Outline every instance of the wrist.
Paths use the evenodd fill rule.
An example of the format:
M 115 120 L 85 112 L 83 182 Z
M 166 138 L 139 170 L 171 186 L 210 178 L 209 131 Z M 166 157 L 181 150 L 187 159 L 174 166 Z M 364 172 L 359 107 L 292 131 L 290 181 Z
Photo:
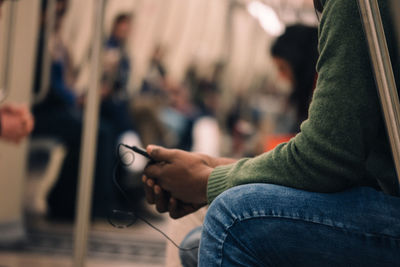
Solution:
M 201 188 L 202 188 L 200 203 L 204 203 L 206 204 L 208 203 L 207 192 L 209 178 L 214 169 L 213 167 L 206 167 L 203 175 Z
M 213 169 L 214 168 L 221 166 L 232 164 L 237 162 L 237 159 L 228 158 L 224 158 L 220 157 L 221 158 L 212 158 L 211 160 Z

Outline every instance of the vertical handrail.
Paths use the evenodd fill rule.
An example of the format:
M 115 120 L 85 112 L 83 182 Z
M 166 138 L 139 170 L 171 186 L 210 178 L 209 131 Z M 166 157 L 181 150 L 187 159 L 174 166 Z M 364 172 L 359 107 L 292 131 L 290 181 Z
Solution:
M 35 96 L 34 100 L 34 104 L 37 104 L 43 101 L 47 95 L 50 88 L 50 75 L 52 58 L 51 57 L 51 53 L 49 50 L 49 41 L 50 37 L 54 31 L 55 26 L 56 14 L 56 0 L 48 0 L 45 17 L 46 16 L 45 28 L 44 37 L 43 47 L 40 49 L 43 49 L 43 55 L 41 59 L 43 63 L 39 86 L 39 90 Z
M 5 33 L 6 40 L 6 44 L 4 48 L 4 52 L 2 64 L 2 83 L 0 86 L 0 102 L 2 102 L 6 99 L 8 95 L 10 90 L 9 85 L 10 87 L 9 80 L 12 60 L 12 56 L 14 37 L 14 29 L 17 5 L 16 1 L 9 1 L 9 11 L 7 15 L 6 34 Z
M 81 267 L 85 266 L 85 260 L 87 252 L 87 248 L 89 228 L 91 208 L 94 169 L 95 163 L 95 155 L 96 151 L 98 122 L 99 106 L 99 96 L 100 76 L 102 69 L 101 58 L 103 43 L 103 28 L 105 0 L 95 0 L 94 29 L 91 65 L 91 74 L 90 87 L 87 96 L 87 102 L 85 110 L 84 127 L 82 136 L 80 162 L 79 184 L 78 189 L 78 196 L 76 204 L 76 217 L 74 237 L 74 256 L 73 267 Z
M 398 180 L 400 185 L 400 104 L 395 80 L 386 39 L 379 7 L 377 0 L 358 0 L 359 7 L 362 21 L 370 52 L 370 55 L 382 108 L 389 138 Z

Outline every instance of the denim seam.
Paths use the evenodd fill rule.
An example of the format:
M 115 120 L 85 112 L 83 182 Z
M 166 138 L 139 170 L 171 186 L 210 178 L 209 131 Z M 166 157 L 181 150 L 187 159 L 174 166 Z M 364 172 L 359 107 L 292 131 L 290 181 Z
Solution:
M 228 231 L 239 221 L 240 221 L 240 218 L 235 218 L 230 225 L 228 225 L 225 229 L 223 234 L 222 243 L 219 247 L 220 253 L 219 252 L 220 260 L 220 265 L 218 266 L 222 266 L 223 260 L 223 251 L 225 242 L 228 235 Z
M 228 235 L 228 231 L 238 223 L 236 222 L 244 221 L 239 217 L 234 219 L 231 224 L 226 227 L 225 228 L 224 232 L 222 236 L 222 244 L 218 246 L 220 251 L 219 255 L 220 257 L 220 265 L 218 266 L 222 266 L 223 258 L 222 256 L 225 242 Z M 251 218 L 244 218 L 244 220 L 250 219 L 254 218 L 253 217 Z M 261 217 L 270 217 L 268 216 L 258 216 Z
M 220 262 L 219 266 L 222 266 L 222 254 L 223 248 L 227 234 L 228 229 L 236 222 L 234 220 L 231 225 L 225 226 L 224 224 L 224 231 L 222 234 L 222 240 L 220 243 L 218 239 L 218 243 L 217 250 L 218 256 L 217 260 L 221 261 Z M 210 227 L 206 224 L 204 224 L 203 227 L 203 231 L 211 231 L 206 229 Z M 199 252 L 200 254 L 200 250 L 199 248 Z

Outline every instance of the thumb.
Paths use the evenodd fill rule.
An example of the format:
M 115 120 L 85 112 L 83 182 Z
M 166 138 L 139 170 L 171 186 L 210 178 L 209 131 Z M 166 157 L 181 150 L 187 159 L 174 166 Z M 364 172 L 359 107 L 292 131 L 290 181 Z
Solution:
M 171 160 L 174 156 L 175 151 L 171 149 L 167 149 L 163 147 L 153 145 L 149 145 L 146 149 L 148 154 L 156 161 L 161 162 L 170 162 Z

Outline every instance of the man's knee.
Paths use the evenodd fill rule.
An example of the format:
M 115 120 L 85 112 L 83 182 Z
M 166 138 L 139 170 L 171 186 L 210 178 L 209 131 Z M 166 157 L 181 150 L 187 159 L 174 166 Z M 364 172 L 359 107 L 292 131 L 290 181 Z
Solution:
M 248 211 L 248 206 L 250 209 L 261 202 L 262 200 L 262 204 L 268 205 L 273 203 L 279 201 L 283 196 L 288 194 L 287 190 L 294 190 L 292 189 L 281 186 L 269 184 L 248 184 L 234 187 L 220 194 L 211 204 L 207 213 L 208 214 L 217 213 L 219 217 L 224 214 L 229 214 Z
M 245 236 L 243 229 L 250 230 L 245 226 L 237 222 L 245 221 L 249 218 L 265 217 L 264 215 L 271 213 L 269 209 L 277 203 L 284 193 L 285 188 L 273 185 L 265 184 L 249 184 L 235 187 L 226 191 L 217 197 L 209 207 L 204 223 L 200 247 L 200 263 L 203 259 L 203 265 L 211 259 L 221 258 L 223 245 L 228 239 L 230 233 L 239 227 L 246 227 L 240 229 L 238 236 Z M 253 228 L 250 232 L 254 232 Z M 250 241 L 254 239 L 250 237 Z M 216 252 L 220 250 L 219 254 Z
M 236 221 L 252 217 L 273 215 L 293 206 L 293 202 L 289 196 L 294 196 L 298 194 L 298 190 L 281 186 L 269 184 L 249 184 L 235 187 L 228 190 L 219 195 L 211 204 L 206 214 L 204 225 L 204 231 L 216 232 L 229 227 Z

